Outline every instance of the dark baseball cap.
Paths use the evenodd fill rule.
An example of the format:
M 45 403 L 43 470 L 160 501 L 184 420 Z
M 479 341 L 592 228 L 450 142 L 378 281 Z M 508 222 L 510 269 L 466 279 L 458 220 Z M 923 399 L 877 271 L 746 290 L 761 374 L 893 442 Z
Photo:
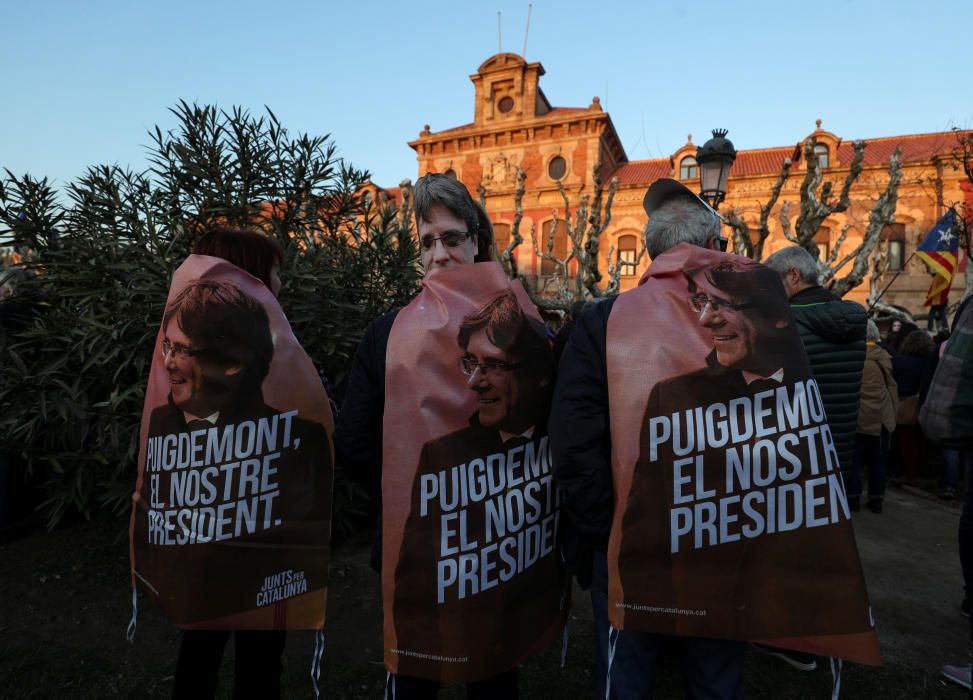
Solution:
M 675 196 L 687 195 L 696 200 L 707 210 L 722 221 L 722 216 L 698 195 L 680 182 L 670 178 L 662 178 L 652 183 L 645 195 L 643 202 L 644 210 L 649 216 L 665 201 Z

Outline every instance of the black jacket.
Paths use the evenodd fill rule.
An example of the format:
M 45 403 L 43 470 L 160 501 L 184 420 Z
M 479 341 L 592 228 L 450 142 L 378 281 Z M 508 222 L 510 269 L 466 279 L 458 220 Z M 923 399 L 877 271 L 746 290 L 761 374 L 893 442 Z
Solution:
M 548 428 L 555 477 L 561 497 L 561 519 L 562 555 L 569 570 L 576 574 L 584 587 L 590 574 L 592 548 L 606 550 L 613 517 L 614 497 L 611 469 L 611 447 L 606 360 L 606 338 L 608 318 L 614 302 L 613 298 L 587 305 L 575 324 L 561 359 Z
M 389 336 L 399 309 L 373 320 L 367 329 L 354 358 L 345 398 L 334 435 L 336 461 L 343 466 L 348 477 L 364 486 L 372 497 L 381 500 L 381 483 L 386 363 Z M 379 514 L 377 534 L 370 562 L 373 569 L 379 571 L 381 558 L 381 518 Z
M 371 493 L 378 493 L 381 479 L 382 447 L 382 423 L 384 414 L 386 358 L 389 337 L 398 309 L 372 321 L 368 326 L 354 358 L 340 417 L 335 429 L 334 438 L 337 459 L 345 467 L 348 477 L 368 487 Z
M 866 349 L 865 339 L 867 320 L 865 309 L 856 302 L 841 300 L 819 285 L 801 291 L 790 298 L 791 308 L 815 378 L 818 384 L 842 469 L 847 471 L 852 464 L 860 393 Z

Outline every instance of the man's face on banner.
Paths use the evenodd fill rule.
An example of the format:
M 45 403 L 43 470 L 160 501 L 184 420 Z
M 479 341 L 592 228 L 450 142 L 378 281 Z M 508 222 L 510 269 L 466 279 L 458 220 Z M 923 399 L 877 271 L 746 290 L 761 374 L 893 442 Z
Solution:
M 729 298 L 726 293 L 712 285 L 702 273 L 695 278 L 698 289 L 691 299 L 691 306 L 699 315 L 699 323 L 710 332 L 719 365 L 731 368 L 758 371 L 762 369 L 754 366 L 761 341 L 766 343 L 768 338 L 762 337 L 754 318 L 756 311 L 753 303 Z
M 471 336 L 464 359 L 468 372 L 475 362 L 475 368 L 468 378 L 468 387 L 478 395 L 478 415 L 481 425 L 514 433 L 524 432 L 534 424 L 536 417 L 530 409 L 534 402 L 530 400 L 530 392 L 540 391 L 539 381 L 524 376 L 520 369 L 523 363 L 523 358 L 512 356 L 492 343 L 484 329 Z
M 234 375 L 238 374 L 240 368 L 223 366 L 205 357 L 205 349 L 197 347 L 178 325 L 177 318 L 172 318 L 164 330 L 163 349 L 164 365 L 169 376 L 170 390 L 174 403 L 180 410 L 200 418 L 205 418 L 220 410 L 231 387 Z
M 429 222 L 419 217 L 418 228 L 422 263 L 426 273 L 438 268 L 450 268 L 465 264 L 473 264 L 477 251 L 477 244 L 474 234 L 469 233 L 465 221 L 443 205 L 437 203 L 429 209 Z

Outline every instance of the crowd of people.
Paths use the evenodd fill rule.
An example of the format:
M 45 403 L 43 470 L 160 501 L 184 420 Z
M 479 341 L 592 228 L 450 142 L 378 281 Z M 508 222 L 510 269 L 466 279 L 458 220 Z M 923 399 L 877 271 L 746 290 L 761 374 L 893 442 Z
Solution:
M 835 297 L 821 283 L 817 260 L 797 245 L 778 251 L 759 264 L 727 254 L 719 214 L 677 180 L 658 180 L 645 195 L 645 241 L 652 263 L 637 289 L 614 298 L 575 305 L 559 333 L 546 330 L 528 297 L 500 274 L 490 220 L 461 182 L 431 173 L 415 183 L 414 204 L 425 284 L 414 302 L 377 319 L 368 327 L 353 362 L 332 438 L 336 460 L 381 502 L 371 564 L 381 578 L 385 615 L 386 696 L 403 700 L 436 698 L 441 682 L 462 682 L 469 698 L 518 698 L 518 667 L 566 624 L 571 577 L 591 595 L 596 633 L 593 660 L 600 698 L 652 698 L 657 664 L 664 648 L 677 654 L 687 698 L 741 698 L 748 642 L 802 670 L 814 669 L 821 655 L 875 663 L 878 645 L 848 517 L 862 507 L 881 515 L 890 478 L 914 483 L 937 470 L 940 497 L 954 499 L 973 475 L 970 372 L 973 313 L 965 304 L 937 335 L 896 319 L 884 334 L 861 305 Z M 168 381 L 166 404 L 154 410 L 174 417 L 160 435 L 208 431 L 248 407 L 218 385 L 236 386 L 254 363 L 236 356 L 216 358 L 220 329 L 181 320 L 217 300 L 262 319 L 268 355 L 256 383 L 264 382 L 276 340 L 258 303 L 196 282 L 169 302 L 159 351 Z M 186 624 L 175 674 L 174 697 L 214 697 L 220 659 L 231 633 L 236 643 L 235 697 L 278 698 L 285 623 L 258 631 L 225 622 L 218 629 Z M 283 251 L 259 232 L 219 229 L 201 238 L 193 253 L 229 261 L 278 295 Z M 960 549 L 966 585 L 973 585 L 973 497 L 967 496 L 960 528 Z M 969 686 L 969 667 L 949 667 L 948 676 Z M 224 399 L 219 405 L 205 402 L 207 391 Z M 243 327 L 230 345 L 248 343 Z M 261 416 L 275 414 L 260 398 Z M 200 573 L 186 570 L 184 586 Z

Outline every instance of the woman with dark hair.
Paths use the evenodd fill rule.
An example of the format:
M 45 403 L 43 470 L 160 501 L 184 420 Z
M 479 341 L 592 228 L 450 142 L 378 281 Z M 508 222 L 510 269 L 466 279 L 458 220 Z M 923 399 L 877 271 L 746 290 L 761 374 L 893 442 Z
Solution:
M 210 230 L 199 238 L 193 248 L 193 254 L 222 258 L 251 274 L 262 282 L 277 297 L 281 287 L 279 273 L 280 267 L 283 262 L 283 250 L 276 241 L 258 231 L 223 227 L 219 227 Z
M 886 341 L 889 347 L 889 352 L 892 354 L 898 353 L 903 342 L 910 334 L 919 329 L 917 325 L 911 322 L 904 322 L 898 320 L 894 321 Z M 896 324 L 898 324 L 898 328 L 896 331 Z
M 899 448 L 898 455 L 906 481 L 917 480 L 925 460 L 926 452 L 926 441 L 918 422 L 918 412 L 924 398 L 923 379 L 929 375 L 929 367 L 933 361 L 932 354 L 934 348 L 931 336 L 925 331 L 919 329 L 912 324 L 904 324 L 897 351 L 892 355 L 892 375 L 898 387 L 897 424 L 896 435 Z
M 286 632 L 273 630 L 234 630 L 233 634 L 235 647 L 234 698 L 252 697 L 280 699 L 281 655 L 285 646 Z M 281 287 L 279 271 L 283 258 L 283 251 L 277 242 L 257 231 L 222 227 L 213 229 L 202 236 L 193 247 L 193 254 L 222 258 L 260 280 L 276 297 Z M 183 630 L 175 674 L 173 692 L 174 699 L 215 697 L 220 665 L 226 644 L 232 632 L 228 630 L 188 630 Z

